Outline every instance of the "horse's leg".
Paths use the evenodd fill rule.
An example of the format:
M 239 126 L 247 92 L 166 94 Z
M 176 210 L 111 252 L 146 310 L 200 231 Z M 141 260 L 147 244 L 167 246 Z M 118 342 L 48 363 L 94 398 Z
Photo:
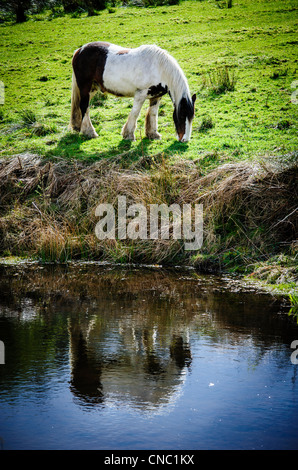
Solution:
M 77 84 L 75 73 L 73 71 L 72 78 L 72 84 L 71 105 L 71 116 L 70 121 L 69 128 L 74 130 L 76 131 L 80 131 L 81 126 L 82 122 L 82 117 L 80 107 L 80 101 L 81 99 L 80 94 L 80 90 Z
M 161 135 L 157 132 L 158 122 L 158 111 L 160 103 L 161 98 L 151 98 L 149 104 L 150 102 L 149 107 L 146 115 L 145 124 L 145 128 L 146 136 L 150 139 L 154 140 L 157 139 L 161 139 Z
M 127 121 L 122 130 L 122 133 L 123 139 L 128 140 L 135 140 L 135 136 L 134 133 L 136 126 L 138 117 L 143 104 L 147 96 L 147 90 L 143 90 L 136 92 L 134 99 L 133 107 L 132 108 Z
M 90 91 L 89 87 L 85 87 L 85 89 L 81 91 L 81 100 L 80 105 L 82 116 L 83 117 L 82 121 L 81 130 L 80 128 L 81 133 L 91 138 L 95 138 L 99 136 L 98 135 L 95 130 L 91 122 L 90 115 L 90 111 L 89 106 L 90 100 L 95 93 Z

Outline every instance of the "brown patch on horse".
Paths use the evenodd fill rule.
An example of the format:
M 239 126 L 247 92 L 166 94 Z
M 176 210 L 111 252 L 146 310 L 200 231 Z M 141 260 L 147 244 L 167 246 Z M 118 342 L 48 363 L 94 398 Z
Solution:
M 130 49 L 123 49 L 119 51 L 115 54 L 117 55 L 121 55 L 128 54 L 130 51 Z
M 152 129 L 152 124 L 150 116 L 150 109 L 151 107 L 156 105 L 158 101 L 156 98 L 151 98 L 150 101 L 150 106 L 146 114 L 145 121 L 146 134 L 148 135 L 152 134 L 153 128 Z
M 75 52 L 72 60 L 72 64 L 76 79 L 80 92 L 81 98 L 80 103 L 81 113 L 83 118 L 89 106 L 90 92 L 94 86 L 94 82 L 99 86 L 102 92 L 105 92 L 106 90 L 103 84 L 103 74 L 106 62 L 106 60 L 110 43 L 102 42 L 93 42 L 85 45 L 80 48 Z

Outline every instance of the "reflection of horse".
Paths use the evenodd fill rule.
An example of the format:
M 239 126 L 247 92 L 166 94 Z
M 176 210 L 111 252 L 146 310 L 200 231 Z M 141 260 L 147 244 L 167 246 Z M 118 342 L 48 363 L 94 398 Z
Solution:
M 82 402 L 95 404 L 102 403 L 103 399 L 101 388 L 101 365 L 94 358 L 89 356 L 87 341 L 82 332 L 79 326 L 72 326 L 69 331 L 70 335 L 72 370 L 71 389 L 74 395 L 79 398 Z
M 108 396 L 112 396 L 114 401 L 122 401 L 144 409 L 160 408 L 161 406 L 173 401 L 185 377 L 185 369 L 191 365 L 191 352 L 187 341 L 188 333 L 188 327 L 183 327 L 177 334 L 168 325 L 165 330 L 162 325 L 140 325 L 135 317 L 133 324 L 125 319 L 119 319 L 117 333 L 98 317 L 94 316 L 91 321 L 86 318 L 79 321 L 69 322 L 70 355 L 71 375 L 71 391 L 81 405 L 103 405 Z
M 72 62 L 73 68 L 72 101 L 70 127 L 90 137 L 98 136 L 91 122 L 89 112 L 89 105 L 90 99 L 99 88 L 102 92 L 108 92 L 118 96 L 134 97 L 134 103 L 127 121 L 123 128 L 122 133 L 123 138 L 129 140 L 135 140 L 134 133 L 138 116 L 145 100 L 149 98 L 149 108 L 147 112 L 145 128 L 147 137 L 151 139 L 160 139 L 160 135 L 157 131 L 157 120 L 159 104 L 162 96 L 169 93 L 174 106 L 173 117 L 179 141 L 187 142 L 190 138 L 196 95 L 190 96 L 188 84 L 183 72 L 175 59 L 166 52 L 154 45 L 144 45 L 134 49 L 126 49 L 106 42 L 93 42 L 83 46 L 75 51 Z

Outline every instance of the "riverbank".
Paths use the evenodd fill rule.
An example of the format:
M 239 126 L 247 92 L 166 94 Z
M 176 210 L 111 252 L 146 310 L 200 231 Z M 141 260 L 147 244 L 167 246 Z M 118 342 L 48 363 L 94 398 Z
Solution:
M 281 292 L 290 292 L 297 287 L 297 94 L 296 86 L 297 72 L 295 14 L 297 6 L 293 0 L 276 2 L 240 0 L 230 8 L 219 9 L 217 2 L 182 1 L 180 5 L 164 6 L 155 8 L 119 7 L 90 16 L 82 11 L 73 16 L 45 11 L 21 24 L 1 23 L 1 71 L 0 144 L 0 256 L 8 260 L 12 257 L 29 258 L 43 262 L 68 262 L 72 260 L 104 260 L 110 262 L 191 266 L 203 273 L 235 273 Z M 185 145 L 176 141 L 172 117 L 173 107 L 169 96 L 163 98 L 159 114 L 160 141 L 150 141 L 143 137 L 145 109 L 141 112 L 134 142 L 123 141 L 121 131 L 132 105 L 132 99 L 99 94 L 92 99 L 90 114 L 99 138 L 91 139 L 68 130 L 71 92 L 71 60 L 74 51 L 83 44 L 96 40 L 110 41 L 130 48 L 144 44 L 157 44 L 175 57 L 185 73 L 192 93 L 198 93 L 191 142 Z M 94 231 L 98 220 L 94 210 L 100 203 L 109 203 L 114 209 L 119 195 L 125 195 L 128 204 L 166 204 L 202 204 L 204 220 L 203 246 L 198 250 L 186 251 L 183 239 L 133 240 L 98 240 Z
M 191 266 L 202 273 L 237 273 L 251 282 L 255 281 L 282 293 L 297 289 L 298 274 L 297 265 L 297 231 L 298 223 L 297 200 L 297 178 L 298 174 L 297 153 L 281 157 L 223 165 L 207 172 L 201 161 L 189 161 L 167 158 L 160 154 L 153 157 L 145 156 L 136 162 L 129 162 L 122 156 L 89 164 L 80 162 L 48 161 L 31 154 L 22 154 L 0 162 L 0 196 L 2 203 L 0 223 L 0 257 L 14 257 L 29 258 L 45 262 L 67 262 L 73 260 L 95 260 L 122 263 L 138 263 L 168 266 Z M 119 195 L 126 196 L 128 204 L 142 204 L 145 208 L 152 204 L 166 205 L 203 204 L 203 243 L 201 249 L 190 251 L 185 249 L 184 240 L 171 237 L 174 222 L 169 218 L 169 239 L 119 239 L 117 221 L 115 239 L 99 240 L 94 232 L 99 219 L 94 212 L 99 204 L 111 204 L 117 212 L 117 199 Z

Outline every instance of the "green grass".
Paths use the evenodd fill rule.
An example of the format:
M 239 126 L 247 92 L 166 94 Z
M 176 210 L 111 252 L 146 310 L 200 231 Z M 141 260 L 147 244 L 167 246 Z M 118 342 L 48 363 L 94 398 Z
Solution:
M 0 24 L 0 79 L 5 85 L 5 104 L 0 106 L 0 157 L 29 151 L 50 158 L 92 160 L 106 158 L 120 154 L 130 162 L 144 155 L 164 154 L 169 156 L 182 155 L 187 159 L 200 159 L 211 152 L 216 156 L 212 164 L 217 165 L 223 162 L 268 154 L 283 154 L 297 149 L 297 117 L 298 105 L 291 102 L 292 82 L 298 78 L 297 49 L 297 1 L 239 0 L 230 8 L 219 9 L 214 1 L 184 1 L 178 6 L 150 8 L 115 8 L 111 14 L 107 9 L 96 16 L 88 17 L 84 14 L 77 17 L 66 16 L 54 18 L 48 13 L 34 17 L 24 24 Z M 159 129 L 162 135 L 161 142 L 152 142 L 144 138 L 144 108 L 139 119 L 136 142 L 130 143 L 123 141 L 120 133 L 133 101 L 111 96 L 92 105 L 91 117 L 100 138 L 91 140 L 80 135 L 69 132 L 67 128 L 70 114 L 71 62 L 73 51 L 83 44 L 95 40 L 104 40 L 131 47 L 146 43 L 155 43 L 169 51 L 180 63 L 188 79 L 191 91 L 198 94 L 192 140 L 187 145 L 176 142 L 172 114 L 172 105 L 169 97 L 163 98 L 159 119 Z M 230 90 L 208 86 L 208 77 L 215 81 L 219 70 L 226 70 L 237 78 Z

